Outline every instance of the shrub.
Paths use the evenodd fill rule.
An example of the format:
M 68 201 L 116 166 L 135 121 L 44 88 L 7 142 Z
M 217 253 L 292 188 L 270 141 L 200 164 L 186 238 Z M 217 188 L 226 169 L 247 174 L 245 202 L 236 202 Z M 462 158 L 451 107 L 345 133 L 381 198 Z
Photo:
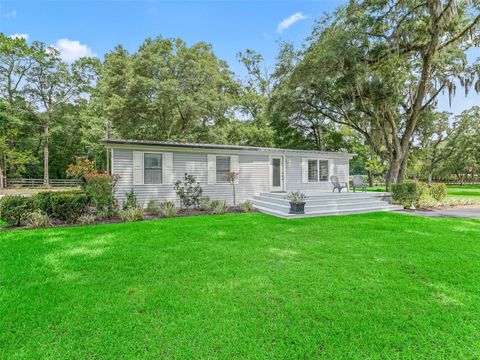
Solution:
M 38 208 L 48 215 L 49 217 L 63 221 L 70 222 L 76 221 L 81 215 L 85 214 L 90 202 L 88 197 L 85 192 L 79 191 L 70 191 L 66 192 L 45 192 L 35 195 L 35 200 Z
M 144 213 L 142 207 L 137 205 L 136 207 L 127 209 L 125 210 L 121 210 L 119 213 L 120 217 L 122 220 L 130 222 L 135 221 L 140 221 L 144 219 Z
M 417 181 L 414 182 L 407 182 L 400 184 L 392 184 L 392 190 L 394 203 L 400 204 L 407 208 L 411 207 L 413 204 L 416 208 L 420 206 L 424 197 L 427 193 L 427 184 Z
M 123 210 L 127 210 L 128 209 L 137 207 L 137 196 L 133 189 L 132 189 L 127 193 L 124 195 L 126 196 L 123 204 Z
M 0 219 L 6 222 L 10 225 L 15 226 L 27 225 L 29 216 L 36 208 L 36 203 L 34 197 L 15 196 L 6 196 L 0 200 Z
M 180 203 L 182 207 L 191 208 L 189 207 L 197 208 L 199 207 L 202 196 L 203 191 L 200 185 L 196 180 L 196 179 L 193 175 L 189 175 L 185 172 L 183 184 L 180 180 L 174 183 L 174 189 L 176 193 L 180 199 Z
M 304 203 L 307 197 L 306 194 L 299 191 L 295 191 L 297 192 L 291 192 L 287 195 L 287 199 L 291 202 L 294 203 Z
M 90 214 L 85 214 L 81 216 L 77 219 L 78 224 L 85 225 L 92 224 L 95 222 L 96 218 L 94 215 Z
M 66 175 L 69 177 L 80 179 L 82 180 L 82 186 L 85 186 L 85 180 L 84 176 L 87 174 L 94 174 L 98 173 L 96 167 L 95 162 L 91 161 L 85 157 L 79 156 L 75 156 L 75 163 L 69 165 L 66 171 Z
M 227 212 L 228 208 L 228 207 L 225 201 L 223 200 L 212 200 L 209 205 L 210 209 L 216 214 L 223 214 Z
M 157 201 L 153 200 L 149 200 L 147 204 L 146 211 L 151 214 L 153 215 L 157 215 L 161 213 L 160 208 Z
M 447 196 L 447 186 L 443 183 L 433 183 L 430 185 L 429 192 L 431 197 L 439 202 L 443 201 Z
M 28 226 L 33 228 L 46 227 L 50 225 L 51 225 L 51 220 L 49 216 L 45 213 L 42 211 L 38 209 L 35 210 L 29 214 L 28 218 L 27 223 Z
M 86 185 L 85 187 L 87 195 L 89 196 L 99 215 L 106 218 L 114 215 L 116 211 L 117 206 L 114 195 L 114 190 L 118 177 L 114 175 L 113 176 L 107 173 L 101 174 L 86 174 L 84 177 L 86 181 Z
M 210 208 L 210 197 L 206 196 L 202 196 L 202 199 L 201 197 L 198 209 L 203 210 L 209 210 Z
M 166 217 L 175 217 L 177 213 L 177 210 L 174 202 L 171 202 L 167 201 L 160 204 L 160 212 Z
M 240 205 L 241 209 L 245 211 L 246 212 L 251 212 L 253 209 L 253 203 L 249 200 L 246 201 Z

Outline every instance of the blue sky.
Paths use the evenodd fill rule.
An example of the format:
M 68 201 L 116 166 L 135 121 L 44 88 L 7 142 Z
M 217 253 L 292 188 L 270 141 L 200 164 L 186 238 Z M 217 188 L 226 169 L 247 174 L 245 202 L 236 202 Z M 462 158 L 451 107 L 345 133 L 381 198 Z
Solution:
M 232 69 L 241 77 L 244 73 L 242 66 L 236 59 L 236 54 L 244 49 L 251 48 L 262 54 L 268 66 L 273 66 L 277 52 L 279 41 L 290 41 L 299 47 L 311 30 L 314 20 L 326 12 L 330 13 L 339 5 L 346 1 L 339 0 L 299 1 L 162 1 L 158 0 L 118 1 L 109 0 L 99 1 L 95 0 L 73 1 L 66 0 L 34 1 L 16 1 L 0 0 L 0 31 L 8 35 L 23 34 L 28 35 L 28 41 L 37 40 L 56 45 L 61 51 L 66 60 L 72 60 L 81 55 L 95 55 L 101 58 L 117 44 L 122 44 L 130 51 L 135 51 L 146 37 L 179 37 L 191 44 L 198 41 L 204 41 L 210 43 L 218 57 L 227 61 Z M 466 98 L 462 95 L 463 91 L 459 90 L 453 102 L 451 111 L 458 112 L 480 102 L 477 94 L 472 93 Z M 446 94 L 440 101 L 440 109 L 449 110 Z

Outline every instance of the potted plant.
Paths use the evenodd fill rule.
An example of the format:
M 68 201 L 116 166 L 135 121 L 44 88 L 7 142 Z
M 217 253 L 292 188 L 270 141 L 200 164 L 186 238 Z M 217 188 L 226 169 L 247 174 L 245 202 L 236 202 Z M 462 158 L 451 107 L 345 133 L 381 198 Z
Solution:
M 290 205 L 290 213 L 295 214 L 304 214 L 305 201 L 307 197 L 305 194 L 299 191 L 295 191 L 297 192 L 290 192 L 287 196 L 288 201 L 289 199 Z

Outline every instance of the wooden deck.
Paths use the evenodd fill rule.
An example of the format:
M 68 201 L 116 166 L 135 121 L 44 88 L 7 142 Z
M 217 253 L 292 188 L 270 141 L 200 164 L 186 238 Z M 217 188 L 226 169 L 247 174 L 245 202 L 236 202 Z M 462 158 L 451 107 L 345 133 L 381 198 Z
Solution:
M 289 202 L 286 198 L 287 193 L 263 193 L 253 198 L 254 207 L 261 212 L 283 218 L 288 219 L 305 217 L 309 217 L 352 214 L 382 211 L 394 211 L 403 210 L 402 206 L 390 204 L 391 193 L 373 192 L 346 192 L 342 193 L 320 192 L 314 193 L 306 193 L 307 197 L 305 207 L 305 214 L 289 214 L 290 207 Z

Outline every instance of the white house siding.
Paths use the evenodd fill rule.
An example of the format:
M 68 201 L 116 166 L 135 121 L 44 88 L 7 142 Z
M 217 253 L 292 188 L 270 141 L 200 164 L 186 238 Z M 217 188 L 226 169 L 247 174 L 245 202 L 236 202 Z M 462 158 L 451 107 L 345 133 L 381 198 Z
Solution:
M 296 156 L 286 155 L 286 169 L 285 173 L 286 181 L 286 186 L 285 188 L 287 192 L 300 190 L 305 192 L 318 191 L 332 191 L 333 188 L 330 180 L 326 181 L 307 183 L 302 183 L 302 158 L 328 160 L 329 162 L 329 178 L 333 175 L 338 175 L 339 181 L 348 181 L 349 167 L 349 159 L 336 159 L 314 156 Z
M 175 201 L 179 206 L 178 199 L 171 185 L 161 184 L 133 185 L 133 150 L 114 148 L 112 157 L 113 173 L 120 175 L 116 190 L 116 196 L 120 203 L 124 202 L 125 194 L 133 189 L 137 196 L 138 202 L 146 205 L 149 200 L 166 201 Z M 173 182 L 183 179 L 185 173 L 194 175 L 202 187 L 205 195 L 213 199 L 226 200 L 228 204 L 233 204 L 232 184 L 207 184 L 207 153 L 177 152 L 173 151 Z M 239 155 L 239 183 L 235 185 L 237 203 L 242 202 L 261 192 L 269 191 L 269 157 L 265 155 L 249 155 Z M 230 155 L 227 151 L 224 155 Z M 222 155 L 220 152 L 215 155 Z

